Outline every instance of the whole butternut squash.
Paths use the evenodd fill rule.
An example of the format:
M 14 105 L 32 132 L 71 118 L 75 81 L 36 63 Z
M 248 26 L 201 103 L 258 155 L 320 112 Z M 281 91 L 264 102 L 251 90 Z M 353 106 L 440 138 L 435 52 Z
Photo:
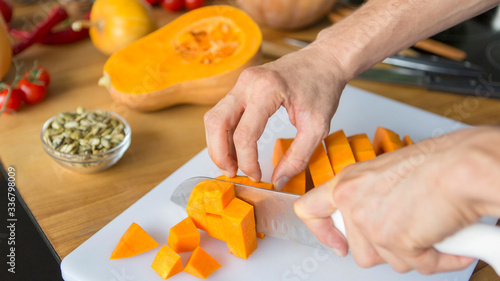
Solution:
M 8 36 L 6 25 L 2 16 L 0 16 L 0 81 L 8 71 L 10 69 L 12 57 L 12 49 Z
M 234 85 L 240 73 L 246 68 L 259 63 L 261 56 L 260 48 L 262 37 L 259 27 L 247 14 L 237 8 L 229 6 L 208 6 L 188 12 L 160 29 L 118 51 L 109 58 L 104 67 L 104 76 L 99 83 L 107 87 L 113 99 L 132 108 L 144 111 L 156 110 L 183 103 L 204 104 L 213 104 L 220 100 Z
M 244 10 L 258 23 L 272 28 L 283 29 L 298 29 L 314 23 L 329 13 L 337 0 L 250 0 L 237 0 L 237 4 Z

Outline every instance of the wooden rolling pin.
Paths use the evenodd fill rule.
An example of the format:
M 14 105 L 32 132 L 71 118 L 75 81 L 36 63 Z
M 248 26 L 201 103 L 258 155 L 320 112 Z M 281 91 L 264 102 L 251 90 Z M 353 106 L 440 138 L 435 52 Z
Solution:
M 425 39 L 421 41 L 414 44 L 413 47 L 417 48 L 424 51 L 454 60 L 461 61 L 466 59 L 467 55 L 465 52 L 459 49 L 432 39 Z M 332 23 L 337 23 L 350 14 L 355 10 L 355 9 L 345 6 L 335 8 L 329 15 L 329 18 Z

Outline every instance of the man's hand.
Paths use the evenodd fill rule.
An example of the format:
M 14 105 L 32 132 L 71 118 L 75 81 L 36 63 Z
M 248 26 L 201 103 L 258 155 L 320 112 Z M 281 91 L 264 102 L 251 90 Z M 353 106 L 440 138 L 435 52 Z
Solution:
M 296 137 L 289 150 L 275 169 L 272 180 L 280 190 L 290 178 L 304 169 L 314 149 L 326 136 L 329 131 L 331 119 L 337 107 L 340 94 L 346 83 L 345 73 L 329 52 L 315 43 L 302 50 L 288 55 L 276 61 L 260 66 L 249 68 L 242 73 L 233 89 L 212 109 L 205 116 L 206 135 L 209 154 L 222 173 L 228 176 L 234 176 L 239 168 L 254 181 L 259 181 L 261 177 L 261 171 L 258 161 L 257 142 L 264 130 L 268 119 L 273 114 L 283 105 L 286 109 L 291 122 L 298 130 Z
M 493 215 L 500 216 L 500 188 L 498 188 L 500 163 L 500 149 L 490 143 L 500 143 L 500 128 L 489 128 L 468 129 L 420 142 L 408 147 L 347 167 L 332 180 L 312 190 L 296 201 L 295 210 L 298 215 L 322 243 L 334 249 L 341 256 L 346 255 L 349 247 L 356 262 L 363 267 L 369 267 L 388 262 L 397 272 L 404 272 L 415 269 L 424 274 L 462 269 L 471 263 L 474 259 L 438 253 L 432 246 L 464 227 L 471 224 L 484 215 Z M 344 219 L 347 236 L 347 242 L 334 227 L 330 216 L 336 209 L 340 209 Z

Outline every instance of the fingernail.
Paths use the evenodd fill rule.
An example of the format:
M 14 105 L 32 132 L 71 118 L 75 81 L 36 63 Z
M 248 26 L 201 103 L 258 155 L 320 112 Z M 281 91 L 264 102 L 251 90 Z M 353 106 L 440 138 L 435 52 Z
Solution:
M 247 177 L 254 182 L 260 182 L 258 181 L 254 178 L 250 176 Z
M 344 255 L 342 255 L 341 251 L 338 249 L 332 247 L 331 249 L 334 253 L 340 257 L 344 257 Z
M 284 176 L 280 178 L 279 178 L 274 185 L 274 188 L 279 191 L 283 189 L 288 181 L 289 181 L 289 178 L 285 176 Z
M 222 169 L 219 169 L 220 173 L 229 178 L 231 178 L 232 177 L 230 173 Z

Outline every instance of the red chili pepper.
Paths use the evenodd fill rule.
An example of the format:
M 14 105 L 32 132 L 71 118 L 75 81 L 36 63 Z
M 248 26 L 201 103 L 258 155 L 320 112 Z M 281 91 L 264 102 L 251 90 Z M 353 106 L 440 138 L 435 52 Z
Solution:
M 51 32 L 45 35 L 38 43 L 46 45 L 60 45 L 73 43 L 86 38 L 89 36 L 89 29 L 83 29 L 77 32 L 72 30 L 70 27 L 66 29 L 54 32 Z M 29 37 L 31 33 L 27 31 L 19 30 L 15 29 L 11 29 L 11 35 L 21 40 L 25 40 Z
M 35 29 L 30 35 L 29 37 L 13 46 L 13 54 L 16 55 L 35 43 L 43 39 L 51 30 L 55 26 L 66 19 L 68 15 L 64 8 L 61 6 L 57 6 L 52 10 L 44 21 L 37 25 Z

